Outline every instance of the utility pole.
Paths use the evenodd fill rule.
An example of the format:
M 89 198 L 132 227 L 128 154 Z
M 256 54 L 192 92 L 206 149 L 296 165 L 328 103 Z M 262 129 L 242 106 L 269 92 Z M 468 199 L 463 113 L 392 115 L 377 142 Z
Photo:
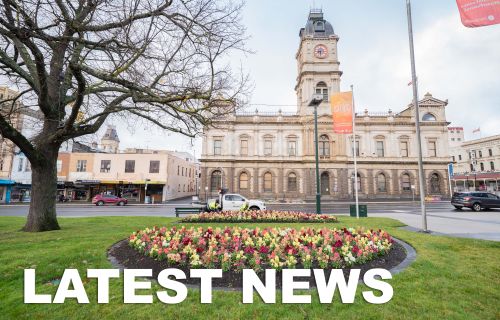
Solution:
M 416 74 L 416 70 L 414 50 L 413 33 L 412 27 L 411 4 L 411 0 L 406 0 L 408 27 L 409 44 L 410 48 L 411 67 L 413 91 L 413 104 L 415 108 L 416 133 L 417 137 L 418 155 L 419 181 L 420 198 L 422 225 L 422 231 L 428 233 L 426 212 L 425 195 L 424 171 L 423 167 L 422 150 L 421 134 L 420 125 L 420 119 L 418 101 L 418 80 Z

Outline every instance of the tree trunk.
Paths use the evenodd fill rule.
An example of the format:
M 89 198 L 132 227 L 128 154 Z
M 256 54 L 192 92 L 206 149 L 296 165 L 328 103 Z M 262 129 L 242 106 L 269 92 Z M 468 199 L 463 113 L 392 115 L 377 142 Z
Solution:
M 57 181 L 57 168 L 58 146 L 40 146 L 39 149 L 46 159 L 42 163 L 36 164 L 32 163 L 32 189 L 30 206 L 27 221 L 23 229 L 24 231 L 33 232 L 56 230 L 60 229 L 56 216 L 56 203 Z

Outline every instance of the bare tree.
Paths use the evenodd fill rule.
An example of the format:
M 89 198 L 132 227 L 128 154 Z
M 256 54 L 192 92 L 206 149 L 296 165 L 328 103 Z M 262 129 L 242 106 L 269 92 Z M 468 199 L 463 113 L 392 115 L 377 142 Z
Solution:
M 233 50 L 245 50 L 245 30 L 240 21 L 242 3 L 226 0 L 120 0 L 26 1 L 2 0 L 0 11 L 0 79 L 5 78 L 21 92 L 15 99 L 0 100 L 0 105 L 5 106 L 22 99 L 23 106 L 40 115 L 38 122 L 40 127 L 32 138 L 25 136 L 13 127 L 5 113 L 0 113 L 0 132 L 2 136 L 14 142 L 27 157 L 32 164 L 32 197 L 25 231 L 42 231 L 59 229 L 56 214 L 55 200 L 57 176 L 56 169 L 58 150 L 62 142 L 96 132 L 111 115 L 119 114 L 144 119 L 164 129 L 194 137 L 204 126 L 211 125 L 211 120 L 231 113 L 238 107 L 247 89 L 247 77 L 240 72 L 232 73 L 226 55 Z

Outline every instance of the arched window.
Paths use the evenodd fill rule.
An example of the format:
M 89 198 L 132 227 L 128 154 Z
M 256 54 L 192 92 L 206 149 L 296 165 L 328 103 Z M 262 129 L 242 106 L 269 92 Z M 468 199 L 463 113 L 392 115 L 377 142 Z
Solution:
M 326 135 L 321 135 L 319 138 L 319 156 L 325 158 L 329 158 L 330 156 L 330 144 L 329 137 Z
M 329 99 L 328 87 L 327 86 L 325 82 L 321 81 L 322 82 L 318 82 L 315 89 L 315 93 L 323 95 L 323 102 L 328 101 Z
M 272 174 L 270 172 L 266 172 L 264 175 L 264 192 L 272 192 Z
M 219 170 L 214 170 L 211 175 L 210 186 L 211 186 L 210 190 L 213 191 L 217 191 L 221 188 L 222 184 L 222 172 Z
M 247 173 L 245 172 L 244 172 L 240 174 L 239 181 L 239 189 L 242 190 L 247 190 L 249 185 L 249 178 Z
M 356 184 L 358 192 L 362 192 L 362 188 L 361 177 L 359 173 L 357 175 Z
M 430 190 L 432 194 L 439 194 L 441 193 L 440 186 L 440 176 L 436 173 L 435 173 L 431 175 L 430 180 Z
M 315 32 L 324 32 L 325 30 L 325 26 L 323 21 L 317 21 L 315 24 Z
M 288 191 L 297 191 L 297 175 L 293 172 L 288 175 Z
M 411 184 L 410 175 L 405 173 L 405 174 L 402 175 L 401 180 L 402 190 L 405 191 L 411 191 Z
M 435 121 L 437 120 L 435 116 L 434 115 L 430 113 L 426 113 L 426 115 L 425 113 L 422 119 L 424 121 Z
M 330 189 L 329 187 L 330 183 L 329 174 L 328 172 L 323 172 L 321 175 L 320 181 L 321 183 L 321 194 L 323 195 L 327 195 L 330 193 Z
M 387 192 L 386 177 L 383 173 L 381 173 L 377 175 L 377 188 L 378 192 Z

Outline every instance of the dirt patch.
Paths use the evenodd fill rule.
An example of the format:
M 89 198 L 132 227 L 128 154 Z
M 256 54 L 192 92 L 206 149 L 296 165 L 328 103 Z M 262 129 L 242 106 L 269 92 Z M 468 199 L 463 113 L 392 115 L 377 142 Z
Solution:
M 138 252 L 128 245 L 128 239 L 125 239 L 112 246 L 108 251 L 108 257 L 116 267 L 120 267 L 128 269 L 153 269 L 153 278 L 156 279 L 158 275 L 163 269 L 174 268 L 182 270 L 188 278 L 185 280 L 176 280 L 185 284 L 199 287 L 200 282 L 198 278 L 189 278 L 189 272 L 190 268 L 187 266 L 174 265 L 168 264 L 166 260 L 159 261 Z M 382 268 L 388 270 L 400 264 L 406 257 L 406 251 L 401 244 L 394 242 L 391 249 L 386 255 L 382 256 L 361 265 L 354 265 L 349 268 L 342 269 L 345 277 L 347 280 L 351 269 L 360 269 L 360 279 L 362 279 L 364 274 L 369 270 L 375 268 Z M 223 277 L 213 279 L 213 287 L 228 288 L 242 288 L 242 272 L 227 271 L 229 272 L 223 272 Z M 316 287 L 314 277 L 311 271 L 311 277 L 302 278 L 297 276 L 296 281 L 308 281 L 310 287 Z M 281 288 L 281 272 L 276 272 L 276 284 L 277 288 Z M 326 279 L 330 277 L 331 269 L 324 269 Z M 263 272 L 259 274 L 259 278 L 264 281 L 266 276 Z M 297 269 L 301 269 L 301 265 L 297 265 Z

